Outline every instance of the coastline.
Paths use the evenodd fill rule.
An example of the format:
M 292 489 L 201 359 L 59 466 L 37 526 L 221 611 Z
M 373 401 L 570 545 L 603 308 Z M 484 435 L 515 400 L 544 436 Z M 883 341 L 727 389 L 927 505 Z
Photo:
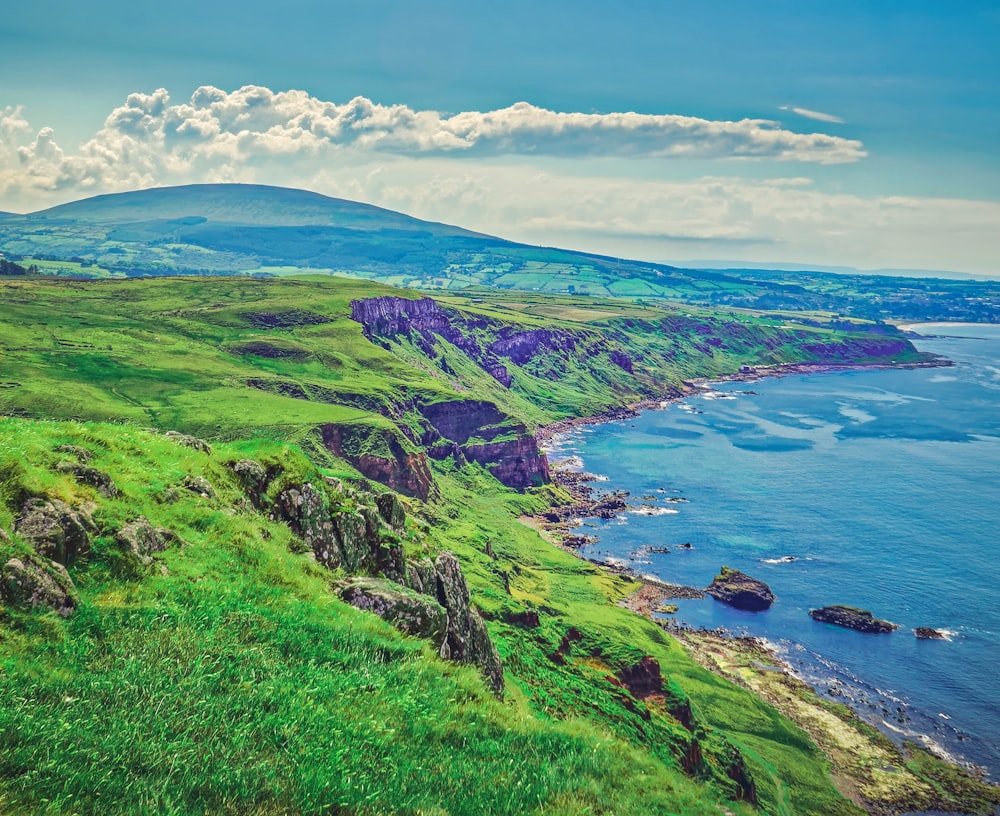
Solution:
M 552 467 L 552 480 L 572 497 L 571 503 L 525 521 L 551 542 L 608 571 L 631 578 L 637 589 L 619 604 L 656 623 L 683 644 L 695 660 L 709 670 L 754 692 L 804 730 L 830 762 L 833 782 L 843 796 L 874 816 L 932 811 L 939 813 L 1000 813 L 1000 787 L 988 781 L 980 769 L 959 764 L 942 752 L 906 739 L 900 746 L 847 705 L 826 699 L 796 673 L 771 645 L 759 638 L 717 630 L 696 629 L 656 614 L 671 611 L 667 600 L 704 596 L 701 589 L 677 585 L 643 574 L 626 564 L 585 558 L 577 550 L 588 539 L 571 533 L 581 519 L 624 508 L 628 493 L 597 494 L 590 484 L 601 478 L 581 471 Z M 834 365 L 801 363 L 753 368 L 729 375 L 690 380 L 659 399 L 648 399 L 586 417 L 567 419 L 541 428 L 535 433 L 541 447 L 549 447 L 558 436 L 579 427 L 634 418 L 642 411 L 663 409 L 719 382 L 757 382 L 765 378 L 863 369 L 924 368 L 955 365 L 951 360 L 936 357 L 911 363 Z

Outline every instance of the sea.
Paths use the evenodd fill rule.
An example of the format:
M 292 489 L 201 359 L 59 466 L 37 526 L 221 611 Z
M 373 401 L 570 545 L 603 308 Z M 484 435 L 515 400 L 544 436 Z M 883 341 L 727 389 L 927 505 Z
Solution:
M 705 588 L 724 564 L 768 583 L 778 600 L 765 612 L 743 612 L 710 598 L 676 601 L 678 623 L 764 638 L 799 675 L 825 695 L 845 703 L 897 740 L 913 739 L 954 760 L 979 766 L 992 780 L 1000 780 L 1000 325 L 925 324 L 912 327 L 916 347 L 954 361 L 952 366 L 908 369 L 853 369 L 711 384 L 684 399 L 626 420 L 576 428 L 549 441 L 549 458 L 600 476 L 597 491 L 628 490 L 630 508 L 612 520 L 583 519 L 578 532 L 597 538 L 580 552 L 586 558 L 620 564 L 668 582 Z M 900 626 L 892 635 L 870 635 L 812 620 L 808 610 L 835 603 L 861 607 Z M 918 640 L 912 630 L 927 626 L 946 634 L 943 640 Z

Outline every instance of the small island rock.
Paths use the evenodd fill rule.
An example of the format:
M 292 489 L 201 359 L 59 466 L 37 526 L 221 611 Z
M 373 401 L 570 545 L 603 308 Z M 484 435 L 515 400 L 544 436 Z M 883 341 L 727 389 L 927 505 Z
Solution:
M 918 627 L 914 629 L 915 636 L 919 639 L 945 639 L 945 635 L 941 631 L 928 627 Z
M 891 632 L 898 628 L 897 624 L 875 618 L 870 611 L 842 605 L 834 605 L 810 610 L 809 615 L 815 620 L 836 625 L 865 633 L 879 634 Z
M 768 609 L 775 602 L 775 597 L 769 586 L 763 582 L 753 578 L 738 570 L 723 566 L 720 573 L 706 590 L 709 595 L 718 600 L 740 609 L 748 611 L 760 611 Z

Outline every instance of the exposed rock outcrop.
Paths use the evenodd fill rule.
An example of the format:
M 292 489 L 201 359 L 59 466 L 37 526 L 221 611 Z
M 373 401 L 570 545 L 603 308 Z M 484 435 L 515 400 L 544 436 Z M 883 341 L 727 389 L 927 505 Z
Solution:
M 67 461 L 61 461 L 56 466 L 57 471 L 71 475 L 79 482 L 94 487 L 103 497 L 118 497 L 119 492 L 114 482 L 109 475 L 98 469 L 88 465 Z
M 116 541 L 121 549 L 135 564 L 145 567 L 152 565 L 154 554 L 164 551 L 169 546 L 179 541 L 178 537 L 171 530 L 161 527 L 154 527 L 146 517 L 140 516 L 122 527 L 116 535 Z
M 324 445 L 335 455 L 347 460 L 366 477 L 389 487 L 397 492 L 427 500 L 435 490 L 432 476 L 424 452 L 407 452 L 397 438 L 389 431 L 384 431 L 378 448 L 385 450 L 385 454 L 366 451 L 364 444 L 356 439 L 363 432 L 354 428 L 337 425 L 324 425 L 320 428 Z M 369 430 L 368 434 L 380 432 Z
M 767 584 L 751 577 L 740 571 L 723 566 L 720 573 L 713 581 L 706 591 L 710 595 L 717 600 L 724 602 L 739 609 L 750 611 L 761 611 L 769 608 L 775 602 L 775 596 Z
M 661 694 L 663 690 L 663 681 L 659 662 L 650 656 L 645 656 L 637 663 L 622 670 L 618 676 L 621 681 L 635 697 L 642 699 L 654 694 Z
M 71 566 L 77 558 L 89 552 L 90 542 L 86 518 L 59 499 L 31 498 L 23 505 L 15 530 L 22 538 L 29 542 L 38 554 L 66 566 Z
M 47 607 L 66 617 L 72 613 L 80 602 L 74 585 L 65 567 L 61 564 L 37 555 L 9 559 L 0 573 L 0 595 L 5 603 L 18 606 Z
M 251 459 L 241 459 L 233 464 L 233 470 L 238 480 L 240 485 L 255 507 L 260 507 L 268 485 L 267 472 L 261 464 Z
M 848 606 L 835 605 L 809 610 L 809 616 L 818 621 L 828 623 L 866 633 L 878 634 L 889 633 L 898 628 L 897 624 L 875 618 L 870 611 Z
M 163 435 L 168 439 L 184 446 L 207 454 L 211 454 L 211 446 L 205 441 L 193 436 L 174 431 L 168 431 Z
M 376 578 L 351 578 L 338 590 L 341 598 L 356 608 L 372 612 L 390 623 L 402 632 L 417 637 L 430 639 L 436 648 L 441 648 L 448 632 L 448 614 L 444 607 L 431 597 L 387 580 Z
M 396 530 L 402 530 L 406 519 L 405 511 L 397 495 L 391 492 L 379 494 L 376 498 L 376 504 L 379 513 L 383 520 L 392 528 Z
M 306 545 L 314 554 L 318 562 L 330 568 L 339 567 L 343 560 L 340 544 L 337 538 L 333 520 L 323 494 L 309 483 L 305 483 L 297 488 L 290 488 L 283 491 L 278 495 L 272 514 L 273 517 L 283 520 L 301 537 Z
M 518 489 L 549 483 L 550 477 L 546 455 L 539 450 L 535 437 L 531 435 L 524 435 L 510 440 L 466 445 L 462 447 L 462 451 L 467 460 L 481 464 L 499 481 L 506 486 Z
M 918 627 L 914 629 L 915 636 L 919 639 L 932 639 L 936 640 L 941 639 L 945 639 L 945 634 L 942 632 L 936 629 L 928 627 Z

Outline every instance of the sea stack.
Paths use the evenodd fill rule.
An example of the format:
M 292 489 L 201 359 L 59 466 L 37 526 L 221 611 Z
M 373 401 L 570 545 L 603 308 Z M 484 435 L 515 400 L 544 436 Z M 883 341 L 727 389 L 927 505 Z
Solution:
M 834 605 L 811 610 L 809 614 L 812 618 L 818 621 L 856 630 L 864 633 L 877 634 L 890 633 L 898 628 L 897 624 L 875 618 L 870 611 L 842 605 Z
M 767 609 L 775 602 L 775 597 L 769 586 L 763 582 L 753 578 L 738 570 L 722 566 L 720 574 L 716 577 L 706 591 L 710 595 L 717 600 L 724 602 L 739 609 L 750 611 L 762 611 Z

